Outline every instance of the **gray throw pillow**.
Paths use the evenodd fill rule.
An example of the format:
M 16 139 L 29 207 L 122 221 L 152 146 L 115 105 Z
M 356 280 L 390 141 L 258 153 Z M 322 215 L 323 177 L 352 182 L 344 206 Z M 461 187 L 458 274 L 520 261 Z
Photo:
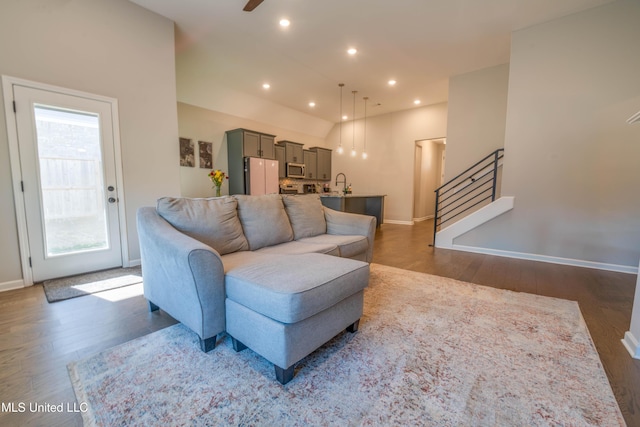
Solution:
M 183 233 L 200 241 L 210 246 L 222 255 L 238 251 L 248 250 L 248 243 L 245 237 L 237 215 L 237 200 L 232 197 L 206 198 L 178 198 L 164 197 L 157 200 L 157 213 L 174 227 Z
M 278 194 L 271 195 L 254 196 L 246 195 L 234 195 L 238 202 L 238 215 L 247 240 L 251 251 L 256 250 L 266 246 L 270 246 L 293 240 L 293 232 L 280 195 Z
M 292 196 L 283 196 L 283 201 L 292 226 L 295 240 L 307 237 L 311 237 L 326 233 L 327 227 L 324 213 L 324 209 L 318 194 L 311 194 L 310 195 Z

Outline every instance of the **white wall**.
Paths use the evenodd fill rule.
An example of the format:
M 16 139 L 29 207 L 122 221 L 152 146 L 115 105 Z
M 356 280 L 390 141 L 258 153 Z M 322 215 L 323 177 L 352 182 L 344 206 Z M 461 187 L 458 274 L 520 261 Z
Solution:
M 276 135 L 276 141 L 287 140 L 303 143 L 305 149 L 315 146 L 324 147 L 325 143 L 324 139 L 244 118 L 214 111 L 180 102 L 178 106 L 178 120 L 180 137 L 192 139 L 197 150 L 197 140 L 213 142 L 213 167 L 228 172 L 226 137 L 225 131 L 239 128 L 244 128 L 270 134 Z M 196 168 L 180 167 L 180 176 L 181 194 L 185 197 L 213 197 L 215 192 L 207 175 L 209 170 L 199 168 L 196 161 Z M 222 188 L 222 194 L 228 194 L 228 186 L 225 182 Z
M 173 23 L 125 0 L 38 0 L 24 1 L 3 1 L 0 19 L 0 74 L 16 77 L 116 98 L 119 102 L 120 132 L 125 187 L 126 217 L 128 228 L 130 258 L 136 261 L 140 256 L 134 215 L 139 206 L 153 205 L 157 197 L 167 194 L 179 194 L 178 135 L 176 107 Z M 4 119 L 0 119 L 0 209 L 0 284 L 22 280 L 10 171 L 6 125 Z
M 414 187 L 414 157 L 415 143 L 420 140 L 442 138 L 446 136 L 447 122 L 447 103 L 441 103 L 367 118 L 367 144 L 368 159 L 362 160 L 361 155 L 363 146 L 364 120 L 356 120 L 356 149 L 359 155 L 354 158 L 350 156 L 353 138 L 353 123 L 349 122 L 343 124 L 342 133 L 342 140 L 345 153 L 339 156 L 336 152 L 339 140 L 339 124 L 335 125 L 326 139 L 326 147 L 333 149 L 332 164 L 333 179 L 331 184 L 334 188 L 336 174 L 341 172 L 347 175 L 347 184 L 352 183 L 354 194 L 365 194 L 386 195 L 385 204 L 385 221 L 411 223 L 413 219 Z
M 624 336 L 623 343 L 633 358 L 640 359 L 640 275 L 638 275 L 636 283 L 634 300 L 630 325 L 629 329 Z
M 512 38 L 502 195 L 515 196 L 515 209 L 456 239 L 456 244 L 629 267 L 636 269 L 640 255 L 640 199 L 637 189 L 640 178 L 640 127 L 629 125 L 624 121 L 640 109 L 640 59 L 638 44 L 640 37 L 640 1 L 621 0 L 610 4 L 515 32 Z M 451 119 L 450 128 L 465 125 Z
M 509 71 L 509 63 L 451 77 L 449 83 L 448 122 L 447 133 L 447 162 L 445 172 L 445 181 L 448 181 L 490 153 L 500 148 L 504 148 L 506 120 Z

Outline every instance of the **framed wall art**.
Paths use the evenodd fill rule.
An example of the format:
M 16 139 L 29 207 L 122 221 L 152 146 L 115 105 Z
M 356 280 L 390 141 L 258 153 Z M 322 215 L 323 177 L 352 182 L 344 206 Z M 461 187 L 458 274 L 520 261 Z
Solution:
M 195 167 L 195 156 L 194 145 L 191 139 L 185 138 L 179 138 L 180 158 L 180 166 L 189 167 Z

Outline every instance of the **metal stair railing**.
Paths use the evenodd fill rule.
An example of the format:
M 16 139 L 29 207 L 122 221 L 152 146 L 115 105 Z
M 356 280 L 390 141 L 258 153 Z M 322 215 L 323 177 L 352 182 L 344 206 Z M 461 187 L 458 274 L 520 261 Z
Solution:
M 501 161 L 504 156 L 504 149 L 502 148 L 491 153 L 470 167 L 435 190 L 435 204 L 433 245 L 435 245 L 436 234 L 439 227 L 484 202 L 490 200 L 495 202 L 498 177 L 498 168 L 502 165 Z

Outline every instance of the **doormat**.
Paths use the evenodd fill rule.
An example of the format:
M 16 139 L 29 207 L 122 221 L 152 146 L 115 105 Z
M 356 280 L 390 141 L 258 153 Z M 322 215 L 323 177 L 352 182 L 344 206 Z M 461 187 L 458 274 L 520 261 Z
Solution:
M 137 284 L 142 282 L 142 274 L 140 266 L 125 268 L 119 268 L 95 272 L 62 278 L 49 280 L 43 282 L 43 286 L 46 297 L 49 303 L 60 301 L 101 292 L 130 285 Z

